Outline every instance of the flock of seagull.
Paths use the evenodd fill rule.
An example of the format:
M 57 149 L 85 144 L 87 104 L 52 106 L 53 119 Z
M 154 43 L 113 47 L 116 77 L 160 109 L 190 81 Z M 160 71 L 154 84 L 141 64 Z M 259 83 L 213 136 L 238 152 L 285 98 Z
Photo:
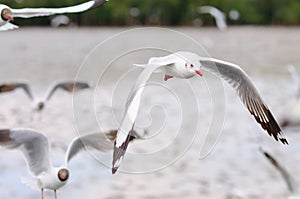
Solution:
M 67 167 L 68 162 L 79 152 L 88 147 L 101 151 L 106 151 L 113 150 L 112 173 L 116 173 L 121 164 L 130 141 L 140 137 L 134 130 L 134 126 L 140 106 L 142 94 L 148 80 L 153 73 L 158 71 L 163 72 L 165 82 L 173 78 L 184 79 L 205 75 L 204 71 L 209 72 L 225 81 L 235 89 L 240 99 L 259 125 L 264 130 L 277 141 L 279 141 L 283 144 L 289 144 L 280 127 L 286 127 L 292 125 L 300 125 L 300 116 L 298 110 L 291 111 L 283 118 L 279 124 L 255 87 L 249 77 L 241 67 L 235 64 L 212 58 L 202 57 L 192 52 L 180 51 L 161 57 L 151 57 L 146 64 L 135 64 L 143 68 L 128 96 L 123 117 L 118 129 L 102 133 L 95 133 L 77 137 L 71 142 L 65 156 L 65 162 L 59 167 L 53 167 L 49 158 L 49 147 L 48 138 L 41 133 L 35 130 L 23 128 L 15 129 L 0 129 L 0 145 L 8 149 L 19 149 L 25 157 L 29 171 L 36 178 L 34 183 L 41 190 L 42 198 L 44 198 L 44 189 L 53 190 L 57 199 L 56 190 L 63 186 L 67 183 L 69 176 L 69 171 Z M 0 32 L 18 27 L 11 23 L 15 17 L 20 17 L 25 18 L 41 16 L 47 16 L 57 14 L 82 12 L 103 5 L 108 0 L 92 0 L 81 4 L 73 6 L 61 8 L 35 8 L 13 9 L 0 3 L 0 10 L 1 14 L 0 23 Z M 21 88 L 33 102 L 36 110 L 41 111 L 44 109 L 46 102 L 50 100 L 54 93 L 59 89 L 72 93 L 92 87 L 86 82 L 63 81 L 53 85 L 48 91 L 43 99 L 38 99 L 33 96 L 29 85 L 23 82 L 15 83 L 7 83 L 0 85 L 0 93 L 11 92 Z M 219 10 L 209 6 L 203 6 L 199 8 L 199 13 L 209 13 L 215 17 L 217 25 L 221 30 L 226 29 L 225 15 Z M 287 171 L 269 154 L 262 150 L 262 151 L 271 163 L 281 172 L 291 191 L 295 191 Z M 300 106 L 300 79 L 294 67 L 290 66 L 290 71 L 297 86 L 297 93 L 295 103 Z

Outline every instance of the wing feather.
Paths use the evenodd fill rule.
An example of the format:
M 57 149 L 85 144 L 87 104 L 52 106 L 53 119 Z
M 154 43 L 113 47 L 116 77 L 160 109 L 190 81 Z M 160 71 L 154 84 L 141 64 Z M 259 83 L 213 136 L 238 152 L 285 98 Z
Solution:
M 47 137 L 35 131 L 28 129 L 0 129 L 0 145 L 8 149 L 17 149 L 21 151 L 25 157 L 29 171 L 35 176 L 43 172 L 48 170 L 50 168 L 49 151 L 49 146 Z
M 297 192 L 297 188 L 295 182 L 293 178 L 287 171 L 272 155 L 265 151 L 261 148 L 260 149 L 260 150 L 272 165 L 279 171 L 282 176 L 288 187 L 290 192 L 292 193 L 296 193 Z
M 58 14 L 69 13 L 76 13 L 85 11 L 99 6 L 107 2 L 109 0 L 92 0 L 78 5 L 66 7 L 58 8 L 31 8 L 15 9 L 11 9 L 13 17 L 28 18 L 32 17 L 47 16 Z
M 75 92 L 83 89 L 90 88 L 89 84 L 85 82 L 75 82 L 71 81 L 73 82 L 61 82 L 56 84 L 52 87 L 47 95 L 46 100 L 46 101 L 50 100 L 50 99 L 54 93 L 57 89 L 61 89 L 68 92 Z
M 163 65 L 156 64 L 147 64 L 142 72 L 137 79 L 128 96 L 124 114 L 122 121 L 118 130 L 117 137 L 114 146 L 113 160 L 112 165 L 113 165 L 112 170 L 113 175 L 116 172 L 120 165 L 125 153 L 128 146 L 133 129 L 134 124 L 136 119 L 140 104 L 142 94 L 145 87 L 146 83 L 151 76 L 153 72 L 157 69 Z
M 223 79 L 229 83 L 237 92 L 241 100 L 263 129 L 267 131 L 269 135 L 274 137 L 276 141 L 280 140 L 284 144 L 288 144 L 287 140 L 285 139 L 280 127 L 266 104 L 264 102 L 259 93 L 255 87 L 246 73 L 238 66 L 230 63 L 215 59 L 205 58 L 201 58 L 200 61 L 202 68 Z

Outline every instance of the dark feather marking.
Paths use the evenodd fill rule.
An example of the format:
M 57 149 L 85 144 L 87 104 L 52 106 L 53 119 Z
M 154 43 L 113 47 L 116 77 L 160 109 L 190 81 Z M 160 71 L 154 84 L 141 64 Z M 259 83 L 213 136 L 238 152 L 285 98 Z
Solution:
M 119 161 L 123 157 L 125 153 L 127 148 L 130 141 L 133 140 L 132 136 L 133 130 L 131 130 L 127 136 L 126 140 L 124 141 L 120 147 L 116 147 L 116 140 L 114 146 L 113 159 L 113 163 L 112 174 L 115 174 L 119 167 L 114 167 L 115 162 Z
M 9 141 L 11 141 L 10 134 L 10 130 L 8 129 L 1 129 L 0 132 L 0 144 L 1 142 L 5 143 Z

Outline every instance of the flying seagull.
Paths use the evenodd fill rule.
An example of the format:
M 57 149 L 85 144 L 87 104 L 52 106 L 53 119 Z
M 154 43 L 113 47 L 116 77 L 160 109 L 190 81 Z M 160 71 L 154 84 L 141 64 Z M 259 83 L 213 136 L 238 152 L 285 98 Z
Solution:
M 212 15 L 215 19 L 217 27 L 222 31 L 226 30 L 227 28 L 226 17 L 224 13 L 220 10 L 214 7 L 210 6 L 202 6 L 198 8 L 198 12 L 202 14 L 208 14 Z
M 14 9 L 4 4 L 0 4 L 0 11 L 1 15 L 0 20 L 0 31 L 4 31 L 17 28 L 19 27 L 15 25 L 11 23 L 9 23 L 15 19 L 13 18 L 27 18 L 44 16 L 48 16 L 57 14 L 76 13 L 77 13 L 89 10 L 102 5 L 108 1 L 109 0 L 90 0 L 90 1 L 80 4 L 73 6 L 58 8 L 30 8 Z
M 294 87 L 296 92 L 295 94 L 295 98 L 290 101 L 290 103 L 287 103 L 283 110 L 282 116 L 280 120 L 280 124 L 282 128 L 292 127 L 296 127 L 300 126 L 300 77 L 296 69 L 293 65 L 288 65 L 288 69 L 291 75 L 294 82 Z
M 300 198 L 300 194 L 297 186 L 294 179 L 282 165 L 270 154 L 261 148 L 260 149 L 260 150 L 268 160 L 278 171 L 282 176 L 291 194 L 290 199 L 295 198 Z
M 88 83 L 84 82 L 76 81 L 63 81 L 65 82 L 54 83 L 56 84 L 52 85 L 46 94 L 44 99 L 35 99 L 32 94 L 29 85 L 25 83 L 7 83 L 0 85 L 0 93 L 9 92 L 16 90 L 14 89 L 22 88 L 31 100 L 34 101 L 34 108 L 39 111 L 43 110 L 45 106 L 45 103 L 50 100 L 54 93 L 59 89 L 61 89 L 65 91 L 70 93 L 79 91 L 83 89 L 91 88 L 91 87 Z
M 0 129 L 0 146 L 10 149 L 17 149 L 21 151 L 25 158 L 29 172 L 35 178 L 33 183 L 29 186 L 34 186 L 41 190 L 41 197 L 44 199 L 44 190 L 46 189 L 54 191 L 55 199 L 57 199 L 56 191 L 68 182 L 70 172 L 67 167 L 67 165 L 79 152 L 84 150 L 87 148 L 93 149 L 104 152 L 109 151 L 113 149 L 113 142 L 116 136 L 117 130 L 113 130 L 103 133 L 93 133 L 74 138 L 67 150 L 65 157 L 65 161 L 61 167 L 53 167 L 50 160 L 48 137 L 34 130 L 30 129 Z M 132 132 L 132 136 L 130 137 L 130 141 L 140 137 L 136 132 Z M 26 181 L 30 183 L 30 180 Z
M 246 73 L 237 65 L 220 60 L 211 58 L 201 57 L 194 53 L 183 51 L 175 53 L 162 57 L 156 57 L 150 58 L 147 64 L 137 66 L 144 66 L 144 69 L 137 79 L 128 97 L 123 118 L 119 127 L 117 137 L 115 143 L 113 158 L 112 173 L 115 173 L 119 167 L 124 157 L 125 152 L 127 148 L 130 135 L 133 129 L 139 108 L 143 90 L 147 81 L 150 77 L 157 69 L 161 68 L 165 72 L 164 80 L 166 81 L 174 77 L 185 79 L 190 78 L 196 75 L 202 76 L 201 68 L 221 78 L 231 85 L 237 92 L 241 100 L 247 108 L 264 130 L 277 141 L 279 140 L 284 144 L 288 144 L 278 124 L 257 90 Z

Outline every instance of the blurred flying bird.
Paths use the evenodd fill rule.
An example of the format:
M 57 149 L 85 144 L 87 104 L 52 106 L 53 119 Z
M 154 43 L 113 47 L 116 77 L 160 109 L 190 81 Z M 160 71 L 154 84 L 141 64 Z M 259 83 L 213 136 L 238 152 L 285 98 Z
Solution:
M 63 82 L 55 83 L 53 86 L 52 85 L 46 94 L 44 99 L 38 99 L 34 98 L 31 92 L 29 85 L 25 83 L 7 83 L 0 85 L 0 93 L 10 92 L 16 90 L 14 89 L 22 88 L 31 100 L 34 101 L 34 109 L 38 111 L 42 111 L 45 107 L 45 103 L 50 100 L 50 99 L 57 90 L 60 89 L 70 93 L 79 91 L 83 89 L 91 88 L 91 87 L 88 83 L 84 82 L 76 81 L 67 81 Z
M 287 103 L 283 110 L 282 115 L 280 121 L 280 126 L 281 124 L 282 128 L 291 127 L 296 127 L 300 126 L 300 78 L 298 73 L 296 69 L 293 65 L 288 65 L 288 69 L 291 75 L 294 82 L 295 98 L 292 98 L 289 103 Z
M 220 10 L 214 7 L 210 6 L 202 6 L 197 9 L 198 11 L 198 13 L 204 14 L 208 14 L 212 15 L 215 19 L 216 24 L 218 28 L 222 31 L 226 30 L 227 28 L 226 17 L 224 13 Z
M 73 6 L 58 8 L 30 8 L 14 9 L 4 4 L 0 4 L 0 11 L 1 15 L 0 20 L 0 31 L 4 31 L 17 28 L 19 27 L 15 25 L 11 23 L 9 23 L 15 19 L 13 18 L 27 18 L 44 16 L 48 16 L 58 14 L 73 13 L 77 13 L 89 10 L 102 5 L 108 1 L 109 0 L 90 0 L 90 1 L 77 5 Z
M 54 191 L 55 199 L 57 199 L 56 191 L 67 183 L 70 173 L 67 167 L 67 165 L 73 157 L 81 151 L 85 150 L 88 148 L 97 150 L 103 152 L 109 151 L 113 149 L 113 142 L 116 136 L 117 130 L 113 130 L 103 133 L 94 133 L 81 136 L 74 138 L 67 150 L 65 157 L 65 162 L 59 167 L 53 167 L 49 157 L 49 142 L 47 137 L 36 130 L 28 129 L 0 129 L 0 146 L 10 149 L 19 149 L 23 154 L 27 164 L 28 170 L 35 179 L 29 179 L 22 181 L 33 188 L 37 188 L 41 190 L 41 197 L 44 198 L 44 190 L 46 189 Z M 136 132 L 132 132 L 132 135 L 129 140 L 131 141 L 136 138 L 140 138 Z
M 237 92 L 241 100 L 264 130 L 266 130 L 270 136 L 273 136 L 275 140 L 279 140 L 284 144 L 288 144 L 279 126 L 271 112 L 261 97 L 258 91 L 255 87 L 246 73 L 237 65 L 220 60 L 211 58 L 201 57 L 194 53 L 183 51 L 175 53 L 162 57 L 151 57 L 146 65 L 138 65 L 145 68 L 144 69 L 137 79 L 128 96 L 123 118 L 119 127 L 114 149 L 112 172 L 115 173 L 119 167 L 123 158 L 128 145 L 128 141 L 132 132 L 140 105 L 141 97 L 146 84 L 152 73 L 158 69 L 162 69 L 165 73 L 164 80 L 166 81 L 174 77 L 185 79 L 190 78 L 196 75 L 202 76 L 201 68 L 221 78 L 230 84 Z
M 292 195 L 288 198 L 290 199 L 294 198 L 294 199 L 298 198 L 299 199 L 300 197 L 300 195 L 297 184 L 296 184 L 294 179 L 283 166 L 283 165 L 278 162 L 273 156 L 261 148 L 260 149 L 260 150 L 272 165 L 276 168 L 283 178 L 291 194 Z
M 69 17 L 68 17 L 64 15 L 58 15 L 60 16 L 56 16 L 51 19 L 51 26 L 54 27 L 58 27 L 62 25 L 67 25 L 71 22 L 70 21 Z

